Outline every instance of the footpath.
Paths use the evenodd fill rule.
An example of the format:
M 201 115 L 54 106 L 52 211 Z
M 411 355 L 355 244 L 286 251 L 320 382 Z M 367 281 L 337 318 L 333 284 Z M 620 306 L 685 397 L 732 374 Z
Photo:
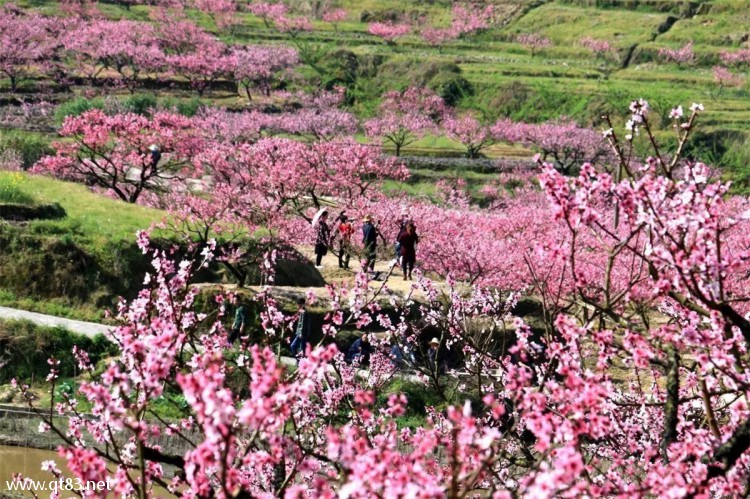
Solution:
M 50 327 L 59 327 L 81 335 L 92 337 L 101 334 L 108 336 L 113 327 L 96 323 L 80 321 L 28 311 L 4 307 L 0 306 L 0 319 L 19 320 L 26 320 L 39 325 Z

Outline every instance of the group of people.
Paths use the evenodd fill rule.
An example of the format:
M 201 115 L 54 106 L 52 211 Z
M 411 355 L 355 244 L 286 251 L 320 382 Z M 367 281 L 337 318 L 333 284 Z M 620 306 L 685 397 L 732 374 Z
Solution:
M 294 335 L 290 345 L 291 354 L 296 358 L 304 356 L 311 333 L 311 318 L 306 309 L 306 300 L 303 296 L 297 299 L 298 308 L 294 323 Z M 355 363 L 359 365 L 367 365 L 374 350 L 370 333 L 365 333 L 352 343 L 346 354 L 345 359 L 348 363 Z M 415 366 L 417 362 L 414 352 L 405 340 L 400 342 L 393 338 L 390 345 L 389 355 L 394 366 L 399 369 L 408 366 Z M 243 303 L 237 307 L 233 324 L 228 339 L 228 348 L 244 333 L 248 319 L 248 307 Z M 437 338 L 431 338 L 425 359 L 427 367 L 436 373 L 442 372 L 441 363 L 437 362 L 440 342 Z
M 352 251 L 352 239 L 355 229 L 344 211 L 336 218 L 334 232 L 328 222 L 329 212 L 323 208 L 313 220 L 313 225 L 316 230 L 315 249 L 316 258 L 315 264 L 318 269 L 322 268 L 322 260 L 334 243 L 337 237 L 339 238 L 338 257 L 338 264 L 340 269 L 349 269 L 349 264 Z M 403 280 L 411 280 L 416 258 L 416 246 L 419 242 L 416 226 L 406 214 L 402 214 L 398 221 L 398 232 L 395 244 L 395 253 L 396 262 L 400 263 L 403 273 Z M 375 223 L 371 215 L 366 215 L 362 221 L 362 243 L 365 251 L 366 263 L 365 269 L 375 272 L 375 262 L 377 257 L 378 237 L 386 244 L 386 240 L 382 233 Z

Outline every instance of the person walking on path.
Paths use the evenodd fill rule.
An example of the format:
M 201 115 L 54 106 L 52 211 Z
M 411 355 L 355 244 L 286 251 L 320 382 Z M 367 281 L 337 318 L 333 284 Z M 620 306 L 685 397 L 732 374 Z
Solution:
M 403 271 L 404 280 L 412 280 L 412 272 L 416 259 L 416 245 L 419 241 L 419 240 L 414 223 L 410 222 L 406 227 L 406 230 L 399 235 L 399 240 L 401 255 L 401 263 Z
M 240 303 L 235 313 L 235 317 L 232 328 L 231 332 L 228 339 L 228 346 L 232 347 L 231 346 L 240 336 L 244 334 L 245 329 L 247 320 L 247 307 L 245 303 Z
M 318 220 L 317 225 L 315 249 L 316 259 L 316 268 L 322 268 L 322 258 L 327 254 L 330 243 L 331 235 L 331 230 L 327 223 L 328 213 L 327 211 L 323 211 Z
M 306 300 L 304 297 L 300 297 L 297 301 L 298 306 L 297 321 L 295 332 L 295 336 L 290 347 L 292 354 L 296 359 L 300 354 L 304 355 L 310 334 L 310 318 L 305 308 Z
M 367 259 L 366 267 L 365 268 L 373 272 L 377 253 L 377 239 L 379 235 L 385 241 L 385 240 L 377 228 L 373 223 L 372 215 L 367 215 L 363 220 L 362 232 L 363 234 L 363 243 Z
M 346 214 L 342 213 L 339 217 L 338 234 L 340 236 L 338 262 L 339 268 L 344 269 L 349 269 L 350 256 L 351 240 L 354 230 L 354 229 Z
M 402 212 L 398 218 L 397 221 L 399 228 L 396 236 L 395 251 L 395 258 L 398 264 L 402 263 L 401 262 L 401 244 L 399 240 L 401 234 L 405 231 L 407 226 L 410 221 L 406 212 Z

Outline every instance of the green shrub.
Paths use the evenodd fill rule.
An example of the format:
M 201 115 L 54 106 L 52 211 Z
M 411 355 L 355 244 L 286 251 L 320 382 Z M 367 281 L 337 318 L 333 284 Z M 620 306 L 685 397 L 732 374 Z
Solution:
M 125 111 L 141 115 L 149 115 L 157 106 L 157 98 L 151 94 L 136 94 L 128 97 L 123 101 L 123 107 Z
M 446 72 L 439 73 L 428 82 L 428 87 L 434 91 L 445 100 L 448 105 L 453 106 L 465 97 L 473 95 L 474 91 L 473 87 L 469 81 L 459 74 Z
M 58 123 L 62 123 L 67 116 L 78 116 L 92 109 L 105 109 L 105 103 L 101 98 L 89 99 L 80 97 L 70 101 L 66 102 L 58 106 L 55 112 L 55 118 Z
M 24 190 L 25 177 L 20 173 L 14 172 L 0 172 L 0 203 L 22 204 L 23 205 L 32 204 L 34 201 L 33 197 Z
M 197 96 L 187 100 L 174 98 L 175 97 L 165 97 L 159 101 L 159 107 L 167 110 L 176 112 L 184 116 L 189 117 L 194 117 L 204 104 Z
M 358 68 L 359 64 L 357 55 L 349 50 L 340 49 L 332 51 L 318 66 L 322 81 L 323 88 L 331 89 L 338 85 L 349 86 L 353 84 L 357 78 Z
M 16 152 L 20 157 L 23 169 L 28 169 L 44 156 L 54 152 L 51 147 L 49 139 L 45 136 L 41 134 L 29 132 L 9 131 L 0 131 L 0 152 L 11 150 Z
M 25 382 L 33 379 L 44 379 L 49 372 L 48 358 L 53 357 L 60 361 L 59 372 L 60 377 L 72 377 L 79 373 L 77 362 L 71 353 L 74 346 L 88 353 L 93 364 L 108 356 L 114 355 L 117 351 L 115 345 L 101 335 L 93 337 L 81 336 L 61 328 L 42 327 L 28 321 L 0 321 L 0 365 L 4 364 L 0 371 L 0 383 L 7 383 L 13 378 Z

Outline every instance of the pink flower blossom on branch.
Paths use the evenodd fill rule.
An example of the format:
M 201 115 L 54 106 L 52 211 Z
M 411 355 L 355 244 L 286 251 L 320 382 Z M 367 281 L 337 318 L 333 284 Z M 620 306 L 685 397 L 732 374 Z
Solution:
M 266 27 L 267 28 L 271 28 L 276 20 L 280 19 L 286 16 L 288 12 L 287 6 L 283 3 L 270 3 L 261 1 L 252 3 L 247 7 L 250 12 L 262 20 Z
M 690 42 L 678 49 L 663 48 L 659 49 L 658 54 L 662 59 L 668 62 L 673 62 L 679 65 L 689 64 L 693 62 L 695 55 L 693 51 L 693 46 L 692 42 Z
M 538 51 L 552 46 L 552 43 L 549 39 L 537 34 L 529 33 L 516 36 L 515 40 L 526 48 L 530 50 L 532 59 Z
M 380 23 L 379 21 L 368 25 L 368 33 L 374 36 L 381 38 L 391 45 L 396 39 L 404 36 L 411 32 L 412 28 L 409 24 L 396 24 L 389 22 Z
M 234 54 L 236 61 L 234 72 L 235 78 L 244 89 L 249 99 L 251 86 L 257 86 L 265 96 L 270 96 L 271 88 L 274 81 L 284 81 L 285 73 L 299 63 L 298 53 L 295 49 L 288 47 L 246 45 L 235 49 Z
M 215 23 L 218 28 L 223 29 L 227 29 L 232 27 L 240 22 L 236 17 L 237 6 L 234 0 L 192 0 L 194 7 L 199 10 L 209 15 Z
M 329 23 L 333 26 L 335 31 L 338 31 L 338 24 L 344 21 L 348 18 L 348 14 L 346 10 L 340 8 L 327 11 L 322 15 L 322 20 Z
M 132 91 L 139 86 L 141 77 L 146 74 L 153 74 L 162 70 L 166 62 L 165 55 L 160 47 L 156 32 L 151 24 L 123 20 L 121 21 L 95 20 L 89 23 L 85 23 L 67 32 L 63 44 L 76 61 L 79 69 L 90 77 L 95 78 L 105 69 L 114 70 L 127 88 Z
M 713 66 L 712 71 L 715 82 L 719 85 L 720 89 L 726 87 L 740 87 L 745 83 L 745 79 L 742 75 L 733 73 L 723 66 Z
M 33 170 L 40 173 L 49 173 L 59 178 L 81 181 L 110 190 L 121 200 L 134 203 L 147 192 L 159 193 L 171 190 L 179 190 L 191 168 L 190 158 L 200 150 L 203 141 L 194 130 L 191 121 L 183 116 L 166 113 L 157 113 L 152 118 L 131 114 L 107 116 L 100 110 L 90 110 L 79 116 L 66 118 L 59 133 L 65 140 L 53 143 L 57 155 L 44 157 L 35 165 Z M 156 145 L 161 156 L 157 161 L 150 150 L 151 145 Z
M 606 159 L 609 152 L 609 146 L 600 134 L 593 130 L 581 127 L 572 121 L 549 122 L 540 124 L 528 124 L 504 119 L 498 121 L 491 129 L 494 137 L 499 140 L 504 140 L 511 143 L 519 143 L 536 150 L 541 154 L 542 161 L 554 161 L 555 165 L 560 171 L 568 173 L 588 162 L 593 162 Z
M 493 140 L 492 134 L 489 128 L 483 125 L 475 118 L 471 116 L 466 116 L 459 118 L 447 118 L 443 123 L 443 129 L 448 137 L 464 145 L 467 150 L 467 157 L 472 158 L 478 158 L 482 150 L 492 144 Z
M 579 44 L 585 48 L 598 55 L 606 54 L 614 50 L 613 46 L 608 41 L 595 39 L 589 36 L 585 36 L 579 40 Z
M 48 19 L 35 15 L 27 16 L 0 9 L 0 73 L 10 80 L 10 91 L 15 92 L 20 81 L 36 68 L 41 68 L 42 64 L 52 56 L 56 43 L 48 31 L 53 25 Z
M 741 49 L 733 52 L 727 51 L 722 51 L 720 54 L 720 58 L 725 64 L 730 65 L 738 66 L 750 64 L 750 49 Z
M 457 3 L 453 5 L 452 12 L 453 19 L 452 20 L 451 29 L 459 36 L 487 29 L 493 21 L 494 15 L 494 6 L 490 4 L 483 8 L 474 4 L 463 4 Z
M 457 38 L 458 34 L 451 28 L 426 28 L 421 31 L 422 38 L 431 45 L 435 46 L 439 46 L 450 40 Z
M 380 113 L 378 117 L 369 120 L 364 124 L 365 132 L 370 137 L 394 144 L 396 156 L 400 156 L 401 148 L 414 142 L 428 133 L 437 133 L 437 125 L 447 114 L 447 108 L 443 100 L 433 92 L 423 88 L 411 87 L 402 92 L 390 92 L 386 93 L 380 107 Z

